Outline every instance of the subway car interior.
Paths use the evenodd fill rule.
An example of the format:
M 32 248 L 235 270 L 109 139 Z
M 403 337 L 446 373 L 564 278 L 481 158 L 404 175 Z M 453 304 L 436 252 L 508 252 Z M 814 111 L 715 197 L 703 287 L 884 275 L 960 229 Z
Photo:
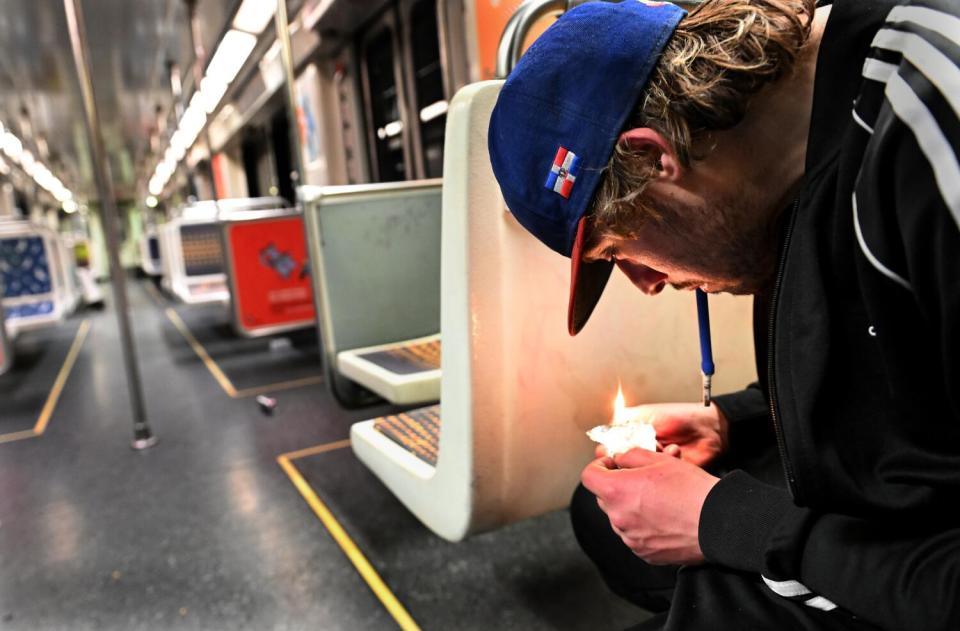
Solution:
M 588 330 L 573 339 L 564 329 L 570 261 L 536 243 L 507 211 L 488 161 L 487 125 L 504 78 L 523 50 L 569 6 L 561 0 L 5 0 L 0 9 L 0 629 L 618 629 L 642 622 L 649 614 L 612 593 L 578 545 L 566 510 L 582 469 L 595 452 L 586 431 L 611 419 L 619 383 L 628 403 L 697 399 L 701 386 L 696 310 L 689 294 L 671 291 L 651 302 L 615 274 Z M 728 333 L 715 341 L 717 393 L 755 380 L 750 299 L 716 296 L 712 324 Z

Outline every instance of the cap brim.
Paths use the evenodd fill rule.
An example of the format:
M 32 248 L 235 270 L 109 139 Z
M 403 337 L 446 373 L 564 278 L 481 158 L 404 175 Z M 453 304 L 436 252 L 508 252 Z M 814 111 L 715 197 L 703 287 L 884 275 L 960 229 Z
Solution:
M 581 330 L 588 320 L 600 298 L 612 272 L 614 265 L 613 261 L 603 260 L 584 262 L 582 258 L 586 237 L 588 218 L 585 216 L 580 219 L 571 255 L 571 280 L 568 310 L 568 331 L 571 336 L 575 336 Z

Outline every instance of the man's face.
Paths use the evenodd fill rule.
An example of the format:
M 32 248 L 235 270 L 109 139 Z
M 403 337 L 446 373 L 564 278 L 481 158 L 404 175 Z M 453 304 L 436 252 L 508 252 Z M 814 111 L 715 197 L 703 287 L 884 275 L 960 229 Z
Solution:
M 750 294 L 759 292 L 768 284 L 774 273 L 775 244 L 769 220 L 757 219 L 770 216 L 760 211 L 754 198 L 741 190 L 735 196 L 722 194 L 712 195 L 713 201 L 687 197 L 683 203 L 652 192 L 644 201 L 654 205 L 666 217 L 662 222 L 648 221 L 632 239 L 609 235 L 598 235 L 589 240 L 584 256 L 585 260 L 613 260 L 634 285 L 648 295 L 656 295 L 669 284 L 677 289 L 700 289 L 712 293 Z

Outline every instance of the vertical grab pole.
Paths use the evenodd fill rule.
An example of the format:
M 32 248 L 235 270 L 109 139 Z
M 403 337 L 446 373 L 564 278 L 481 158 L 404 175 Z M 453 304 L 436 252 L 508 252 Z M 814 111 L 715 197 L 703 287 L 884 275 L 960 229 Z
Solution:
M 134 430 L 132 445 L 134 449 L 141 450 L 153 446 L 157 440 L 149 428 L 142 393 L 142 388 L 134 341 L 131 330 L 124 274 L 119 257 L 118 215 L 101 132 L 90 70 L 90 63 L 86 40 L 86 33 L 80 0 L 64 0 L 64 5 L 73 55 L 84 108 L 85 122 L 94 174 L 103 212 L 110 264 L 110 271 L 127 379 L 127 384 L 133 412 Z
M 286 0 L 277 0 L 277 9 L 275 13 L 275 21 L 276 35 L 281 47 L 281 57 L 285 80 L 285 98 L 288 112 L 290 144 L 293 168 L 291 178 L 295 191 L 299 191 L 299 187 L 303 180 L 302 147 L 301 149 L 299 119 L 297 115 L 297 98 L 289 24 L 287 12 Z M 299 192 L 296 192 L 297 199 L 293 203 L 299 203 Z

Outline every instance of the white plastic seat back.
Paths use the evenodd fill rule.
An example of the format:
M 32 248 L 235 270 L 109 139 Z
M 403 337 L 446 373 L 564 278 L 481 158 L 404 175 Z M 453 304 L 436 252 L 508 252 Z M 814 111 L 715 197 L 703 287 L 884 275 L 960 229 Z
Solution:
M 222 239 L 230 298 L 231 321 L 235 332 L 245 337 L 258 337 L 314 326 L 316 320 L 303 218 L 298 209 L 284 206 L 235 211 L 221 217 Z
M 59 239 L 53 231 L 26 221 L 5 221 L 0 224 L 0 284 L 3 288 L 2 300 L 5 310 L 5 325 L 11 338 L 21 331 L 58 324 L 66 314 L 70 297 L 66 291 Z
M 0 301 L 0 376 L 8 371 L 12 365 L 12 350 L 8 338 L 5 325 L 3 324 L 5 319 L 2 301 Z
M 214 221 L 207 219 L 194 220 L 182 218 L 177 218 L 166 224 L 168 247 L 162 250 L 164 269 L 169 269 L 169 290 L 181 301 L 190 304 L 219 302 L 225 303 L 230 299 L 223 264 L 223 250 L 219 225 Z M 166 259 L 169 252 L 169 265 Z
M 441 193 L 440 180 L 352 186 L 304 187 L 302 194 L 316 301 L 318 306 L 317 321 L 324 351 L 324 363 L 328 386 L 337 399 L 346 406 L 360 405 L 371 398 L 337 370 L 337 356 L 339 352 L 409 340 L 435 334 L 439 331 L 440 307 L 440 269 Z
M 141 269 L 147 276 L 160 276 L 163 270 L 162 266 L 161 255 L 160 235 L 157 231 L 151 230 L 144 233 L 139 242 L 140 262 Z
M 661 401 L 696 401 L 700 396 L 699 351 L 694 293 L 669 290 L 654 298 L 645 296 L 616 272 L 586 329 L 574 339 L 565 332 L 571 261 L 549 250 L 526 232 L 506 210 L 487 157 L 487 124 L 502 82 L 490 81 L 465 86 L 451 102 L 446 129 L 443 202 L 442 319 L 443 350 L 439 450 L 436 467 L 428 467 L 388 439 L 371 435 L 371 421 L 353 426 L 354 451 L 416 516 L 439 535 L 454 540 L 565 506 L 594 447 L 583 432 L 610 419 L 618 381 L 622 381 L 629 405 Z M 715 295 L 711 300 L 717 392 L 740 389 L 755 378 L 751 324 L 752 300 Z M 545 173 L 554 156 L 544 156 Z

